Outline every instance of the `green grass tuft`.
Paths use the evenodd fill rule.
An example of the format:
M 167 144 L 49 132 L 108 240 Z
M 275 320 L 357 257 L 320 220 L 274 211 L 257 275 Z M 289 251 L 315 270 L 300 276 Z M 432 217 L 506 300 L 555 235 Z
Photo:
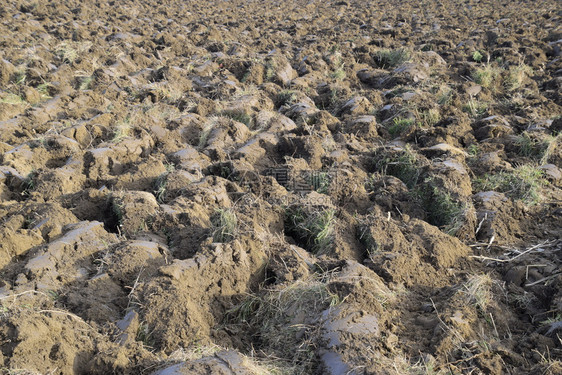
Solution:
M 80 77 L 79 78 L 79 82 L 78 89 L 82 91 L 91 89 L 91 88 L 93 81 L 93 76 L 82 76 Z
M 410 189 L 416 186 L 417 183 L 421 174 L 420 164 L 416 153 L 407 145 L 402 151 L 391 154 L 381 154 L 375 155 L 375 168 L 380 172 L 387 175 L 391 175 L 400 179 Z
M 549 158 L 557 144 L 562 137 L 558 136 L 548 136 L 543 139 L 534 138 L 528 133 L 524 131 L 521 135 L 517 136 L 515 143 L 519 155 L 530 158 L 543 164 L 547 163 Z
M 473 117 L 481 116 L 481 115 L 485 114 L 488 109 L 488 105 L 486 103 L 470 98 L 466 104 L 464 104 L 462 108 L 463 112 L 467 113 Z
M 219 242 L 223 243 L 231 241 L 234 238 L 238 231 L 238 222 L 237 217 L 235 213 L 232 209 L 219 209 L 211 219 L 212 227 L 213 229 L 212 234 L 214 242 Z
M 254 122 L 253 117 L 245 113 L 235 112 L 231 112 L 225 111 L 227 112 L 221 112 L 222 116 L 227 117 L 235 121 L 245 124 L 248 128 L 252 127 Z
M 409 128 L 415 124 L 415 119 L 407 118 L 402 118 L 398 117 L 393 119 L 393 123 L 388 128 L 389 133 L 393 136 L 397 136 L 403 133 L 409 129 Z
M 477 62 L 481 62 L 483 57 L 483 55 L 478 51 L 474 51 L 472 55 L 472 59 Z
M 154 194 L 158 202 L 162 203 L 167 200 L 167 191 L 168 178 L 169 174 L 175 170 L 174 164 L 170 164 L 166 166 L 166 171 L 162 174 L 155 180 L 154 189 Z
M 313 253 L 320 254 L 325 253 L 332 247 L 335 236 L 335 209 L 314 210 L 307 212 L 300 208 L 291 208 L 286 211 L 285 225 L 287 234 L 291 235 L 307 249 Z
M 285 105 L 291 105 L 295 103 L 297 99 L 297 95 L 296 91 L 290 90 L 283 90 L 277 94 L 277 102 L 279 107 L 281 107 Z
M 424 201 L 424 208 L 428 215 L 428 222 L 440 228 L 444 232 L 451 235 L 455 235 L 456 233 L 464 223 L 463 214 L 465 209 L 463 204 L 453 199 L 449 193 L 434 186 L 428 193 L 427 191 Z
M 375 64 L 379 67 L 384 69 L 396 67 L 410 60 L 410 54 L 407 49 L 401 48 L 399 49 L 390 50 L 388 49 L 383 49 L 375 52 L 374 58 Z
M 513 199 L 521 200 L 530 205 L 538 203 L 541 198 L 539 190 L 546 182 L 543 177 L 543 172 L 539 169 L 535 167 L 527 165 L 523 165 L 511 171 L 504 171 L 494 174 L 487 174 L 482 177 L 479 177 L 473 180 L 473 187 L 475 191 L 496 191 L 504 193 Z
M 21 96 L 16 94 L 8 93 L 8 94 L 1 98 L 0 99 L 0 103 L 2 103 L 14 105 L 26 105 L 27 103 Z
M 344 79 L 345 79 L 346 75 L 343 64 L 341 64 L 338 68 L 331 73 L 331 78 L 341 81 Z

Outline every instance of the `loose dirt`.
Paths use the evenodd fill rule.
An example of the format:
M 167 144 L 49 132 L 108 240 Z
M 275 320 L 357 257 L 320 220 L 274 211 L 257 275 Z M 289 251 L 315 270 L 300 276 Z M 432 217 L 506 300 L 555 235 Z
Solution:
M 395 0 L 301 1 L 184 1 L 4 0 L 0 8 L 0 368 L 2 374 L 556 374 L 562 374 L 562 9 L 558 1 L 399 1 Z

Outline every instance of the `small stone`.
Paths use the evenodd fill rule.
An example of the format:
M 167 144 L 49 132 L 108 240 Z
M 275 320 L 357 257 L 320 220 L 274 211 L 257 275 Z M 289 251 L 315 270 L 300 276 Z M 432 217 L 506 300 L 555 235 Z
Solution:
M 368 99 L 362 96 L 355 96 L 346 102 L 339 110 L 337 114 L 338 116 L 347 115 L 345 114 L 352 115 L 357 115 L 367 113 L 369 109 L 371 104 Z
M 402 98 L 404 101 L 408 101 L 416 97 L 417 95 L 416 93 L 412 92 L 407 92 L 403 94 L 402 93 Z
M 444 154 L 448 153 L 452 155 L 460 155 L 467 156 L 466 152 L 458 148 L 453 146 L 446 143 L 442 143 L 426 148 L 422 149 L 421 152 L 425 155 L 429 157 L 433 157 Z
M 476 96 L 481 92 L 482 88 L 480 85 L 474 84 L 466 88 L 465 92 L 471 96 Z

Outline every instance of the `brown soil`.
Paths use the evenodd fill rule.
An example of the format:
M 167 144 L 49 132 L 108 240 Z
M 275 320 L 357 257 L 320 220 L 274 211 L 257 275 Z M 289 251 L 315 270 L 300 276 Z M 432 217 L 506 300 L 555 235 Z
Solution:
M 375 1 L 183 1 L 3 0 L 0 15 L 0 374 L 562 374 L 562 8 L 557 0 Z

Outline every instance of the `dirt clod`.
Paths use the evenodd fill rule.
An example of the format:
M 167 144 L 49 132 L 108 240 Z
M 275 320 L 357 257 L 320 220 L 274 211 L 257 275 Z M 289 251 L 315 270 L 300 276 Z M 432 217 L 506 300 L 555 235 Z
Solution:
M 562 366 L 562 116 L 561 8 L 559 1 L 394 0 L 298 1 L 3 0 L 0 13 L 0 374 L 356 374 L 560 374 Z

